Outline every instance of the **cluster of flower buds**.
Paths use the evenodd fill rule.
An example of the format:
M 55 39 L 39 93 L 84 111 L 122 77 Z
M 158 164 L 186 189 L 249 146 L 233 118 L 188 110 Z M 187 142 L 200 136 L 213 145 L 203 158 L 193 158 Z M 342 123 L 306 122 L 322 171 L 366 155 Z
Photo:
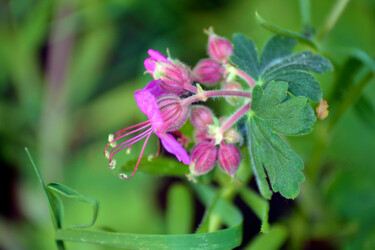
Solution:
M 241 160 L 240 150 L 233 144 L 240 142 L 240 134 L 231 126 L 250 108 L 250 104 L 243 107 L 229 119 L 216 119 L 210 109 L 201 105 L 190 105 L 193 103 L 206 100 L 211 97 L 225 97 L 229 103 L 236 105 L 245 98 L 251 98 L 251 93 L 242 90 L 241 85 L 234 81 L 228 81 L 228 67 L 232 73 L 234 68 L 229 63 L 229 58 L 233 52 L 233 46 L 227 39 L 217 36 L 211 28 L 205 32 L 209 35 L 207 51 L 210 58 L 201 60 L 193 70 L 178 60 L 167 57 L 157 51 L 151 49 L 147 52 L 150 56 L 143 62 L 146 70 L 154 79 L 146 87 L 135 92 L 135 100 L 141 111 L 148 117 L 148 121 L 122 129 L 109 136 L 109 141 L 104 151 L 106 156 L 109 160 L 109 165 L 111 169 L 115 168 L 115 155 L 125 149 L 129 153 L 133 144 L 145 138 L 137 163 L 131 177 L 121 173 L 120 178 L 129 179 L 134 175 L 140 163 L 144 151 L 151 134 L 157 135 L 166 151 L 176 156 L 178 160 L 190 166 L 191 176 L 197 176 L 207 173 L 212 170 L 217 162 L 221 169 L 230 176 L 234 176 Z M 188 155 L 186 148 L 188 140 L 179 130 L 189 118 L 195 128 L 194 135 L 196 144 Z M 194 82 L 209 86 L 221 82 L 222 90 L 204 91 L 199 85 L 195 86 Z
M 191 155 L 190 171 L 193 176 L 199 176 L 207 173 L 212 170 L 217 162 L 222 170 L 231 176 L 234 176 L 239 166 L 241 159 L 240 150 L 232 144 L 240 142 L 240 135 L 236 130 L 232 128 L 222 132 L 222 126 L 225 122 L 225 118 L 223 118 L 218 121 L 209 108 L 205 106 L 196 105 L 191 108 L 190 120 L 196 131 L 194 131 L 196 144 L 192 150 Z

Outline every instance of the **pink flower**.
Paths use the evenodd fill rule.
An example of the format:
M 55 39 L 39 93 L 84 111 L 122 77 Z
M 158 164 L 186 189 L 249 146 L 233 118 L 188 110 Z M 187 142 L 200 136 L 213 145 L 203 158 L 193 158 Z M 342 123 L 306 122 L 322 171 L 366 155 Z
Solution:
M 110 140 L 105 149 L 105 153 L 109 160 L 110 164 L 110 168 L 114 168 L 116 163 L 114 156 L 119 152 L 130 147 L 135 143 L 144 138 L 146 138 L 135 168 L 130 177 L 124 175 L 120 175 L 121 178 L 126 179 L 130 179 L 135 173 L 138 167 L 148 140 L 153 133 L 159 137 L 164 148 L 170 153 L 175 155 L 177 159 L 185 164 L 190 164 L 189 156 L 185 149 L 180 145 L 170 132 L 174 131 L 181 127 L 186 120 L 188 112 L 187 107 L 179 106 L 180 101 L 178 97 L 173 95 L 165 95 L 166 92 L 159 85 L 161 80 L 151 81 L 144 89 L 136 91 L 134 95 L 137 103 L 140 109 L 149 119 L 148 121 L 117 131 Z M 118 141 L 126 137 L 135 133 L 139 134 L 117 145 L 116 144 Z M 114 148 L 108 153 L 107 149 L 110 145 Z M 169 114 L 175 114 L 172 116 Z M 166 99 L 168 103 L 165 102 Z
M 205 141 L 199 143 L 195 145 L 191 152 L 191 158 L 190 171 L 193 176 L 199 176 L 207 173 L 211 171 L 214 167 L 216 163 L 218 153 L 218 149 L 217 148 L 213 142 L 209 142 Z
M 209 36 L 209 38 L 207 50 L 210 57 L 215 60 L 219 62 L 226 62 L 231 55 L 233 54 L 233 47 L 229 40 L 225 38 L 219 36 L 215 34 L 212 27 L 211 27 L 206 31 L 205 31 Z
M 159 52 L 151 49 L 149 49 L 147 53 L 151 56 L 144 61 L 144 65 L 148 73 L 156 80 L 161 79 L 160 85 L 165 91 L 173 93 L 179 95 L 183 94 L 190 86 L 193 82 L 190 70 L 186 65 L 177 60 L 173 60 L 166 57 Z
M 241 160 L 241 156 L 240 152 L 236 146 L 230 144 L 222 143 L 219 148 L 218 153 L 218 161 L 219 165 L 224 172 L 231 176 L 234 176 L 240 164 Z
M 211 59 L 202 59 L 204 60 L 200 60 L 193 70 L 193 77 L 194 81 L 198 82 L 204 85 L 210 86 L 214 85 L 218 82 L 220 81 L 225 70 L 219 63 Z

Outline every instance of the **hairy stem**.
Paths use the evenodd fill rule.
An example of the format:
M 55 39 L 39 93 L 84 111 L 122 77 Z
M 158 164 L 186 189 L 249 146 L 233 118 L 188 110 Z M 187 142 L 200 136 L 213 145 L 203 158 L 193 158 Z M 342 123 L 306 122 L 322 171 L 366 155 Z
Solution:
M 217 97 L 224 96 L 235 96 L 251 98 L 251 93 L 246 91 L 226 90 L 214 90 L 210 91 L 204 91 L 195 95 L 189 97 L 183 100 L 182 103 L 183 106 L 196 102 L 201 101 L 206 101 L 207 98 Z
M 233 124 L 239 120 L 243 115 L 249 111 L 251 106 L 251 102 L 250 102 L 246 104 L 238 110 L 222 125 L 220 129 L 220 132 L 223 133 L 228 129 L 233 126 Z
M 255 83 L 253 79 L 247 74 L 243 71 L 236 68 L 236 71 L 237 75 L 244 79 L 252 88 L 255 86 Z

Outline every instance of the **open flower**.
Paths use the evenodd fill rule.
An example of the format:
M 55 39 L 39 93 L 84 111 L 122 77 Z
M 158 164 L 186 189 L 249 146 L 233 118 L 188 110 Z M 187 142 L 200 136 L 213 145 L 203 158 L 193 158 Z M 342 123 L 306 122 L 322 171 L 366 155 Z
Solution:
M 124 179 L 130 179 L 135 173 L 139 165 L 145 148 L 151 134 L 156 134 L 159 138 L 164 148 L 170 153 L 175 155 L 177 159 L 185 164 L 190 164 L 189 154 L 186 151 L 174 137 L 170 132 L 172 132 L 180 128 L 186 120 L 188 115 L 188 107 L 181 105 L 179 97 L 171 94 L 166 95 L 166 92 L 159 85 L 162 80 L 156 80 L 151 82 L 143 89 L 136 91 L 134 95 L 136 102 L 140 109 L 149 119 L 148 121 L 122 129 L 110 136 L 109 142 L 105 149 L 105 153 L 110 163 L 109 165 L 112 170 L 115 166 L 116 162 L 114 156 L 119 152 L 125 149 L 129 149 L 133 144 L 144 138 L 146 138 L 142 148 L 135 168 L 130 177 L 122 174 L 119 176 Z M 124 140 L 126 137 L 138 133 L 137 135 L 118 144 L 118 142 Z M 113 147 L 111 151 L 106 150 L 111 146 Z
M 148 73 L 156 80 L 161 79 L 160 85 L 165 91 L 180 95 L 184 93 L 186 89 L 190 89 L 193 82 L 191 73 L 189 68 L 180 61 L 168 58 L 159 52 L 151 49 L 149 49 L 147 53 L 151 56 L 144 61 L 144 65 Z

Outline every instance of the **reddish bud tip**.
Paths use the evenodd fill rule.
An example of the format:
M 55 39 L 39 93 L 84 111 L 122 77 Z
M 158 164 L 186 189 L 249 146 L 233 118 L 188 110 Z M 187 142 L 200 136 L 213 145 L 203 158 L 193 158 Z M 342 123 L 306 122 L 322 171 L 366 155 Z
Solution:
M 190 116 L 190 120 L 192 124 L 195 128 L 202 129 L 207 129 L 208 125 L 210 125 L 214 124 L 214 116 L 212 112 L 208 107 L 201 105 L 195 105 L 191 107 Z
M 175 131 L 182 127 L 186 121 L 188 116 L 189 108 L 188 106 L 183 106 L 180 99 L 177 95 L 171 94 L 161 95 L 157 100 L 157 103 L 161 117 L 163 121 L 162 129 L 161 127 L 159 133 L 170 132 Z
M 211 86 L 215 84 L 220 81 L 225 70 L 219 63 L 211 59 L 202 59 L 204 60 L 200 60 L 193 70 L 193 77 L 194 81 L 198 82 L 204 85 Z
M 214 32 L 212 27 L 210 27 L 208 31 L 205 32 L 209 35 L 208 48 L 207 48 L 209 56 L 213 59 L 219 62 L 225 62 L 228 60 L 229 56 L 233 54 L 233 47 L 229 40 L 225 38 L 216 35 Z
M 220 166 L 223 171 L 229 175 L 234 176 L 239 166 L 241 160 L 241 156 L 240 152 L 237 147 L 234 146 L 234 145 L 222 143 L 220 146 L 218 154 L 218 161 Z
M 202 142 L 196 145 L 195 145 L 191 152 L 191 159 L 190 170 L 192 174 L 192 175 L 197 176 L 202 175 L 207 173 L 213 169 L 217 160 L 218 150 L 214 144 L 215 143 L 209 142 Z
M 319 104 L 316 109 L 317 115 L 318 118 L 322 120 L 326 118 L 327 117 L 328 117 L 329 112 L 328 108 L 329 106 L 326 100 L 322 99 L 320 103 Z

